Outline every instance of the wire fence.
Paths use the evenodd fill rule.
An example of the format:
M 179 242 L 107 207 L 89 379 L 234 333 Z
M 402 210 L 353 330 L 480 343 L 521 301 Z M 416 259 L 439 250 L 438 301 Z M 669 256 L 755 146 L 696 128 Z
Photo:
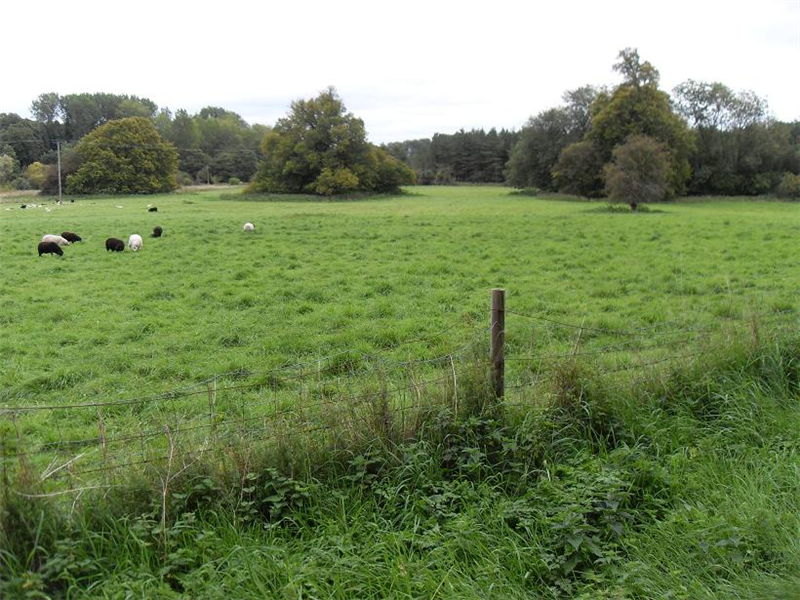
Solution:
M 590 361 L 593 377 L 619 377 L 630 372 L 647 373 L 669 366 L 679 368 L 744 331 L 756 336 L 759 325 L 771 319 L 770 326 L 786 325 L 783 314 L 755 315 L 702 327 L 677 323 L 618 329 L 564 318 L 505 309 L 501 321 L 492 320 L 489 327 L 475 327 L 450 352 L 393 361 L 380 354 L 350 349 L 260 372 L 239 370 L 216 374 L 186 386 L 148 395 L 77 403 L 65 401 L 0 406 L 0 477 L 16 493 L 29 493 L 33 484 L 37 495 L 60 495 L 122 485 L 130 472 L 156 468 L 158 474 L 176 473 L 205 458 L 222 460 L 291 443 L 318 445 L 337 439 L 362 439 L 381 436 L 403 438 L 414 434 L 433 411 L 450 410 L 457 416 L 483 382 L 490 392 L 495 369 L 503 368 L 503 393 L 492 401 L 493 406 L 529 410 L 546 409 L 554 380 L 572 361 Z M 393 348 L 442 340 L 462 326 L 453 325 L 435 333 L 402 341 Z M 492 329 L 503 322 L 501 364 L 494 360 Z M 557 342 L 542 333 L 542 326 L 571 333 Z M 595 336 L 588 340 L 583 337 L 588 332 Z

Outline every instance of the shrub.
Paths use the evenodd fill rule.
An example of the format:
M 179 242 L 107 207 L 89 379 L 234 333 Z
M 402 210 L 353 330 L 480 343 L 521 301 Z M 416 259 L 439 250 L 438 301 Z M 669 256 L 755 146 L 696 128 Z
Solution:
M 34 162 L 25 169 L 24 175 L 32 188 L 36 189 L 40 189 L 45 180 L 46 172 L 46 166 L 40 162 Z
M 383 150 L 373 146 L 371 150 L 376 163 L 374 181 L 372 182 L 371 189 L 378 192 L 393 192 L 399 190 L 402 185 L 412 185 L 416 184 L 417 179 L 415 171 L 401 161 L 391 156 Z
M 34 188 L 31 183 L 27 178 L 23 176 L 24 177 L 19 177 L 12 182 L 12 184 L 16 190 L 30 190 Z
M 562 192 L 582 196 L 586 198 L 601 196 L 602 186 L 603 159 L 598 146 L 589 140 L 569 145 L 562 150 L 558 159 L 552 170 L 553 181 L 557 189 Z
M 179 186 L 190 186 L 196 184 L 192 176 L 184 171 L 177 171 L 176 176 L 176 180 Z
M 319 195 L 330 196 L 356 190 L 359 186 L 359 179 L 352 171 L 346 168 L 340 168 L 335 170 L 325 167 L 315 181 L 314 188 L 314 192 Z
M 234 176 L 229 178 L 228 183 L 230 185 L 239 185 L 243 182 L 237 177 Z
M 665 199 L 668 193 L 670 170 L 669 157 L 664 146 L 648 136 L 635 135 L 628 138 L 625 144 L 614 149 L 613 162 L 606 165 L 604 171 L 607 193 L 611 199 L 621 201 L 630 205 L 632 211 L 636 211 L 639 203 L 657 202 Z
M 775 191 L 775 193 L 778 197 L 787 199 L 796 200 L 800 199 L 800 174 L 794 174 L 787 171 L 782 178 Z
M 61 181 L 63 186 L 70 175 L 77 171 L 81 164 L 81 158 L 71 147 L 62 149 Z M 59 189 L 58 180 L 58 168 L 56 163 L 51 164 L 47 164 L 44 171 L 44 178 L 40 186 L 40 193 L 52 195 L 57 194 Z
M 522 196 L 532 197 L 536 197 L 540 195 L 541 191 L 539 188 L 533 187 L 526 187 L 519 189 L 515 190 L 509 193 L 509 195 Z
M 441 167 L 436 173 L 434 179 L 434 184 L 439 185 L 446 185 L 452 183 L 453 179 L 452 170 L 448 167 Z
M 0 185 L 4 185 L 12 183 L 16 178 L 16 177 L 19 172 L 19 163 L 14 157 L 6 154 L 0 155 Z

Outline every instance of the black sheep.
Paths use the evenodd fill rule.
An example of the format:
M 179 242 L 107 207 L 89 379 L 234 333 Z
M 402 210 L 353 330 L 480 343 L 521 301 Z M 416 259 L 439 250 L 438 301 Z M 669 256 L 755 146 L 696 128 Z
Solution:
M 152 234 L 150 235 L 154 238 L 158 238 L 162 236 L 163 231 L 162 227 L 158 226 L 156 226 L 153 230 Z
M 25 204 L 24 204 L 20 205 L 21 210 L 22 209 L 24 209 L 28 206 Z
M 153 206 L 153 207 L 148 208 L 148 212 L 156 212 L 158 211 L 157 207 Z
M 78 235 L 72 232 L 68 231 L 64 231 L 61 235 L 63 237 L 68 241 L 72 243 L 78 242 L 82 241 L 82 238 Z
M 105 242 L 105 246 L 107 251 L 111 251 L 120 252 L 124 251 L 125 245 L 123 241 L 117 238 L 108 238 Z
M 38 253 L 40 257 L 44 254 L 56 254 L 63 257 L 63 251 L 59 245 L 55 242 L 40 242 L 38 245 Z

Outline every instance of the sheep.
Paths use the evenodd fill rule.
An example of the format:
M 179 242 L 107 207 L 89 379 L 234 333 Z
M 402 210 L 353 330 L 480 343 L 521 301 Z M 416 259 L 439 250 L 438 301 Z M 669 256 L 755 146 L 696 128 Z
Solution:
M 111 237 L 105 241 L 105 246 L 107 251 L 122 252 L 125 246 L 124 242 L 120 239 Z
M 38 254 L 40 258 L 44 254 L 55 254 L 59 256 L 63 256 L 63 251 L 59 245 L 59 244 L 53 241 L 43 241 L 38 244 Z
M 153 230 L 151 237 L 156 238 L 158 238 L 162 236 L 163 231 L 162 227 L 158 226 L 156 226 Z
M 64 231 L 60 236 L 67 240 L 71 243 L 78 242 L 82 241 L 82 238 L 78 235 L 72 232 L 68 231 Z
M 243 229 L 246 232 L 251 232 L 255 229 L 253 224 L 249 222 L 248 222 L 244 224 Z
M 148 212 L 157 212 L 158 210 L 156 206 L 153 206 L 148 208 Z
M 61 246 L 67 246 L 71 244 L 68 240 L 61 236 L 51 234 L 47 234 L 40 240 L 43 242 L 54 242 Z
M 132 234 L 129 239 L 128 244 L 132 251 L 137 251 L 141 249 L 143 244 L 143 241 L 141 236 L 137 234 Z

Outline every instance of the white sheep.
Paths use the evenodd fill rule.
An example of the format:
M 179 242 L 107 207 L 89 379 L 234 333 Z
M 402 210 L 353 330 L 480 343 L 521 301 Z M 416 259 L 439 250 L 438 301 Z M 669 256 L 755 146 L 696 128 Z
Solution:
M 43 236 L 40 242 L 54 242 L 61 246 L 66 246 L 70 245 L 70 242 L 60 235 L 48 234 Z
M 255 228 L 253 224 L 249 222 L 248 222 L 244 224 L 243 229 L 245 232 L 249 232 L 254 231 Z
M 141 236 L 137 234 L 130 235 L 129 242 L 128 242 L 130 249 L 134 252 L 141 249 L 143 244 L 143 240 Z

